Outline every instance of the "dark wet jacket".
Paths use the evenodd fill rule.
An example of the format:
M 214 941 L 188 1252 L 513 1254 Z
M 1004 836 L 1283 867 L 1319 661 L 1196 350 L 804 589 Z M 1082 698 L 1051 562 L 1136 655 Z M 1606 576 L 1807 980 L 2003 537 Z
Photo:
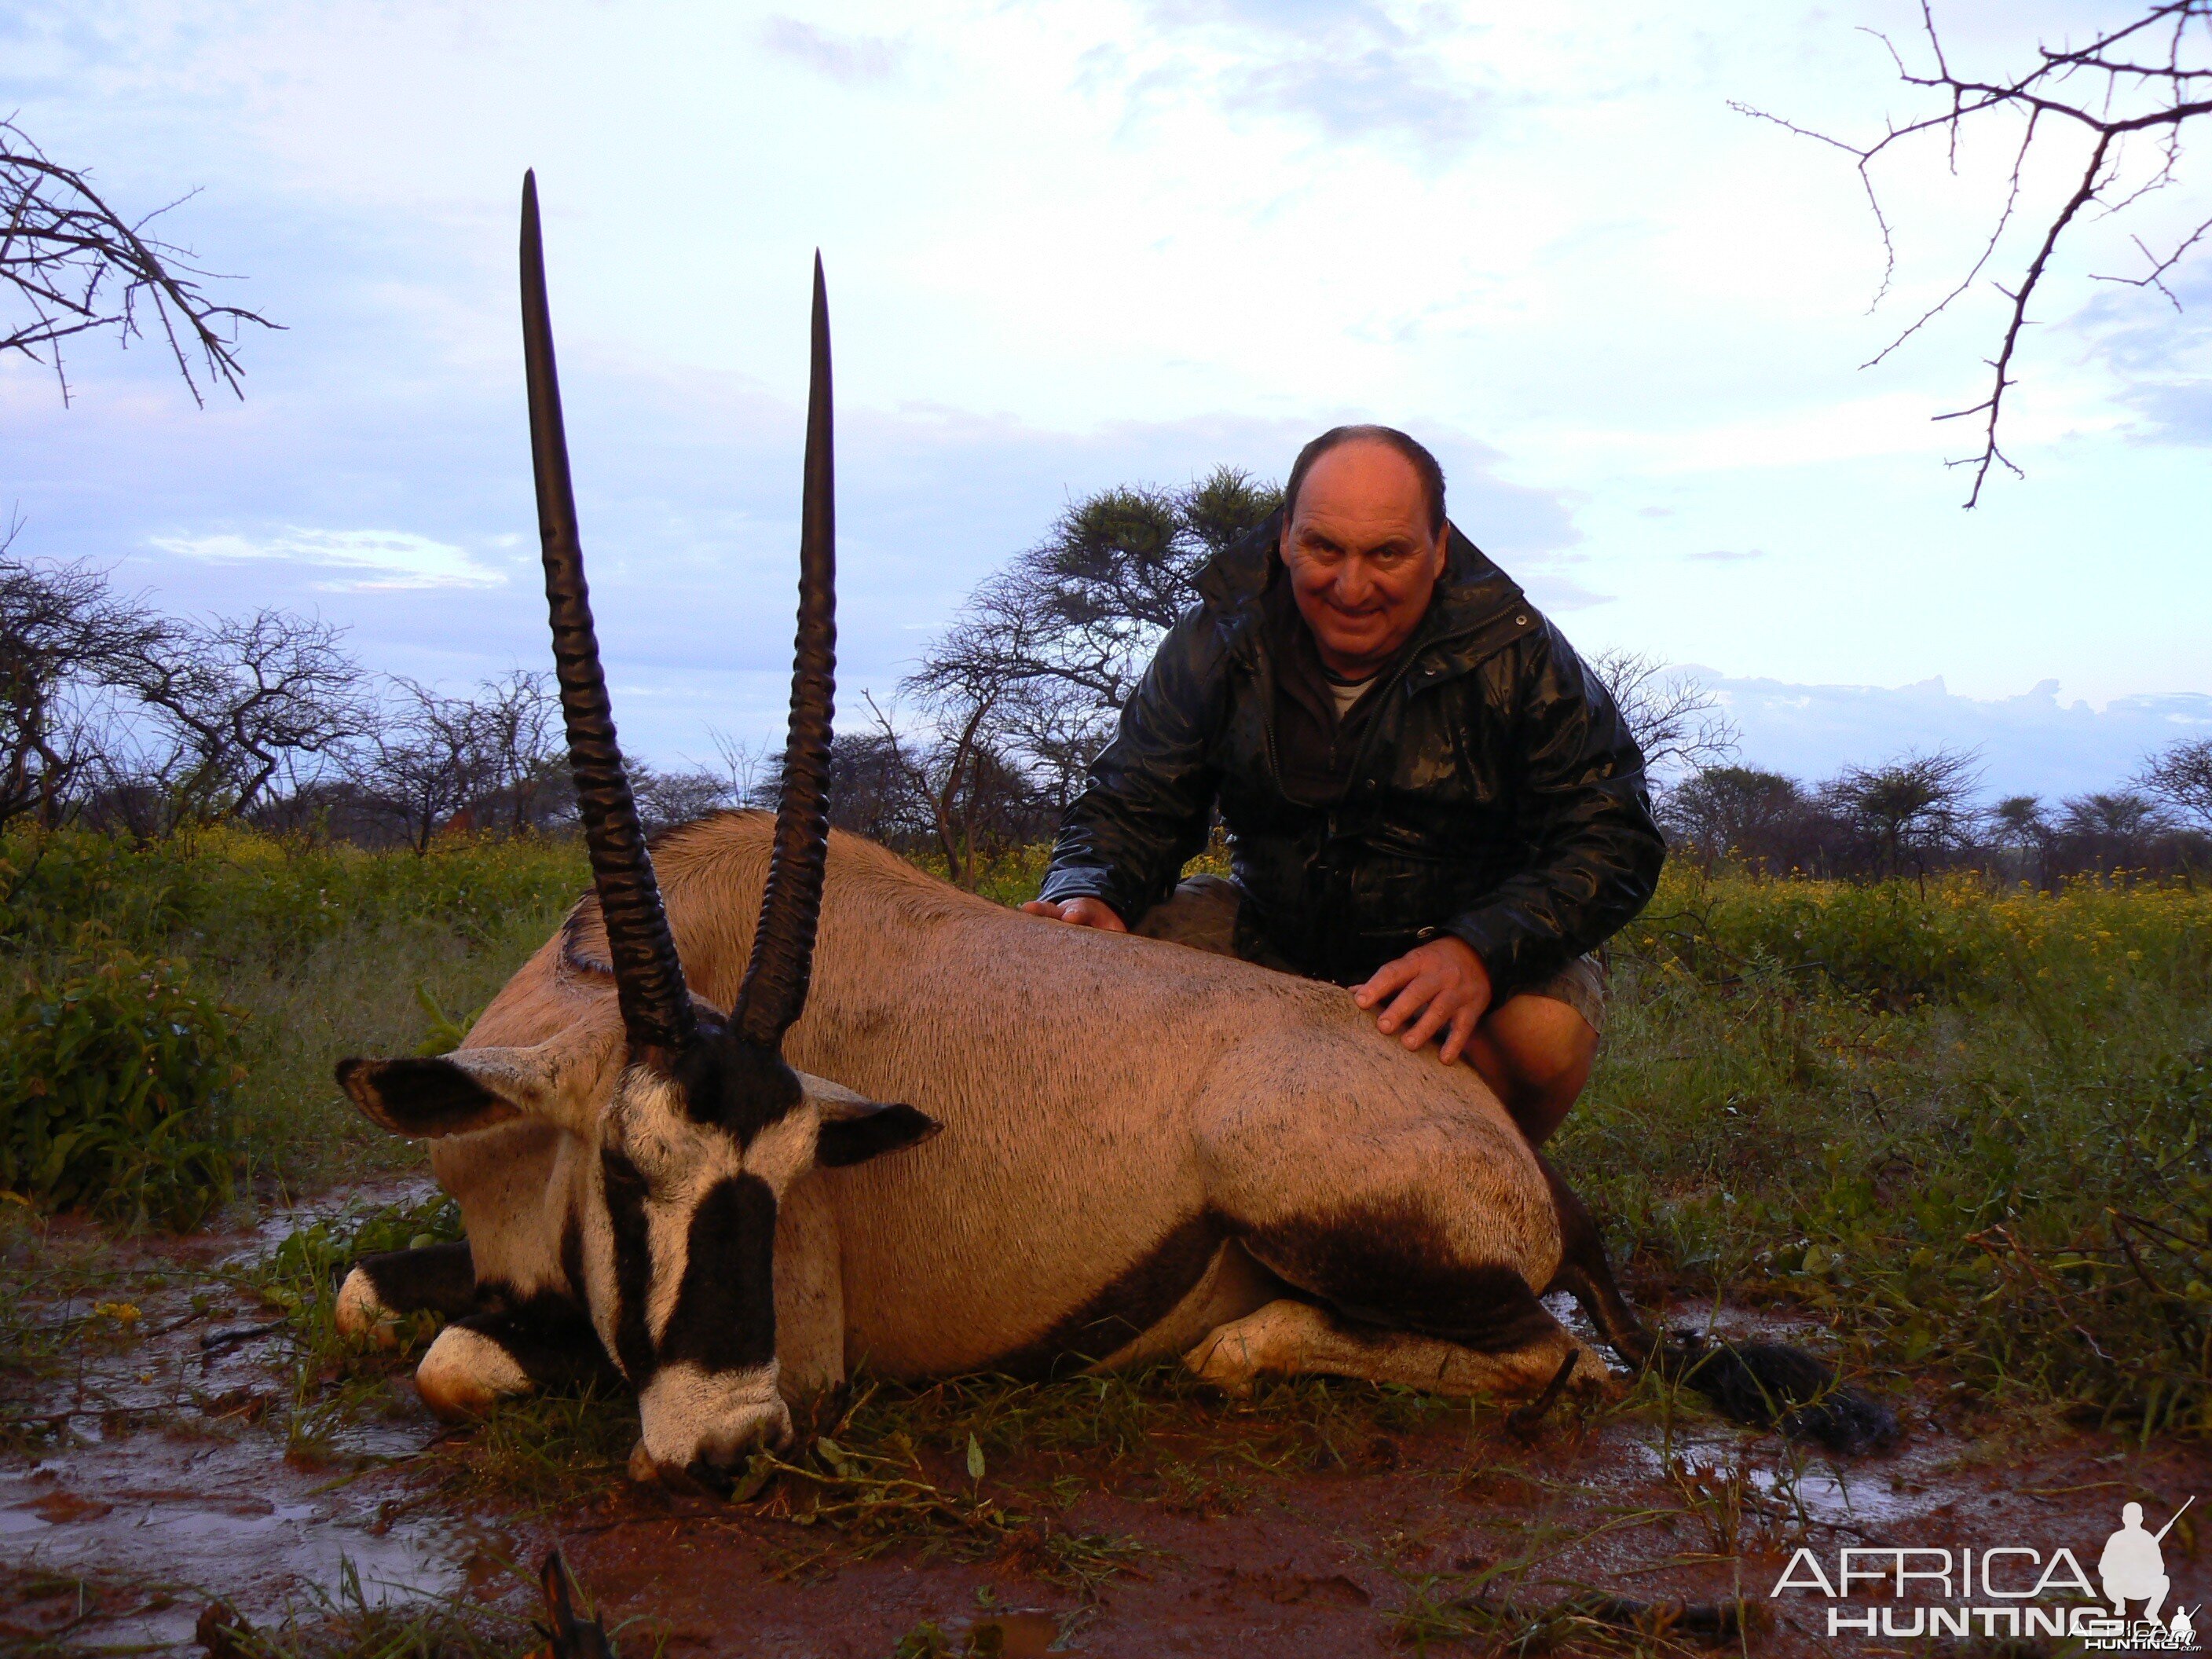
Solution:
M 1455 528 L 1445 571 L 1420 628 L 1373 688 L 1342 796 L 1322 805 L 1294 801 L 1282 785 L 1276 725 L 1279 647 L 1270 641 L 1268 590 L 1285 578 L 1275 551 L 1279 524 L 1273 519 L 1212 562 L 1196 581 L 1202 600 L 1169 632 L 1060 830 L 1042 897 L 1098 896 L 1131 924 L 1173 890 L 1184 863 L 1203 847 L 1217 803 L 1231 840 L 1234 873 L 1256 939 L 1310 975 L 1351 985 L 1439 931 L 1461 937 L 1483 958 L 1501 1000 L 1600 944 L 1636 915 L 1653 893 L 1664 851 L 1648 801 L 1642 757 L 1606 690 L 1516 585 Z

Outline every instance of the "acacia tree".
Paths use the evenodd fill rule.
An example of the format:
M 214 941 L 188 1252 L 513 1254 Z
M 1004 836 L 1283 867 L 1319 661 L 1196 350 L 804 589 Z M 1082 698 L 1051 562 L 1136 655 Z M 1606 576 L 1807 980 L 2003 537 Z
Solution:
M 68 793 L 100 753 L 98 690 L 115 676 L 118 665 L 161 636 L 165 625 L 140 605 L 112 594 L 104 573 L 82 563 L 40 566 L 7 556 L 13 532 L 0 539 L 0 826 L 33 811 L 42 825 L 51 827 L 61 818 Z
M 387 707 L 354 757 L 353 775 L 380 814 L 397 824 L 411 848 L 419 855 L 426 853 L 439 829 L 465 807 L 483 798 L 493 786 L 495 766 L 484 742 L 484 728 L 476 705 L 469 699 L 443 696 L 429 686 L 407 678 L 395 678 L 387 684 Z
M 1979 450 L 1946 464 L 1971 470 L 1970 509 L 1995 465 L 2021 474 L 1999 446 L 2000 423 L 2031 306 L 2069 230 L 2090 219 L 2139 218 L 2142 204 L 2180 184 L 2185 127 L 2212 111 L 2212 0 L 2154 0 L 2131 20 L 2076 46 L 2038 45 L 2033 59 L 2014 72 L 1982 76 L 1954 67 L 1928 0 L 1922 0 L 1922 40 L 1909 51 L 1875 30 L 1905 85 L 1931 96 L 1931 112 L 1887 126 L 1870 143 L 1832 137 L 1738 102 L 1733 108 L 1838 149 L 1853 158 L 1881 238 L 1887 261 L 1875 305 L 1887 297 L 1897 269 L 1897 247 L 1883 203 L 1879 170 L 1893 161 L 1903 166 L 1935 145 L 1954 172 L 1962 144 L 1988 126 L 2005 130 L 2012 159 L 2003 200 L 1992 205 L 1990 236 L 1964 276 L 1863 367 L 1876 365 L 1968 293 L 1994 264 L 2009 264 L 2008 280 L 1992 276 L 2003 317 L 1984 398 L 1935 417 L 1980 422 Z M 2212 230 L 2210 216 L 2154 244 L 2132 237 L 2142 264 L 2133 274 L 2089 274 L 2094 279 L 2155 289 L 2179 310 L 2181 303 L 2166 279 Z M 2025 245 L 2008 239 L 2046 161 L 2068 181 L 2063 195 L 2042 212 L 2027 211 Z
M 1019 558 L 1006 578 L 1017 603 L 1039 620 L 1036 665 L 1039 677 L 1061 681 L 1116 711 L 1133 690 L 1160 637 L 1196 602 L 1195 578 L 1207 563 L 1281 506 L 1280 489 L 1224 465 L 1182 489 L 1128 485 L 1097 493 L 1068 507 L 1042 542 Z
M 1975 819 L 1972 801 L 1978 775 L 1975 754 L 1944 750 L 1928 756 L 1907 756 L 1877 768 L 1849 768 L 1823 788 L 1825 803 L 1856 834 L 1879 874 L 1899 875 L 1910 865 L 1916 877 L 1923 877 L 1929 861 L 1963 848 L 1970 839 Z
M 277 327 L 256 312 L 210 300 L 200 286 L 214 275 L 191 264 L 191 252 L 155 237 L 150 225 L 176 202 L 128 221 L 94 189 L 87 173 L 54 162 L 12 120 L 0 120 L 0 278 L 29 312 L 28 318 L 0 333 L 0 355 L 14 352 L 52 368 L 66 403 L 70 393 L 61 352 L 64 340 L 94 331 L 112 330 L 125 344 L 145 333 L 150 316 L 195 401 L 204 403 L 199 374 L 240 395 L 237 341 L 242 325 Z
M 2172 807 L 2212 831 L 2212 737 L 2178 741 L 2148 761 L 2136 781 Z
M 140 781 L 159 793 L 173 821 L 206 822 L 250 811 L 280 780 L 297 790 L 325 763 L 341 762 L 349 744 L 378 730 L 376 714 L 363 694 L 363 671 L 343 647 L 343 629 L 320 619 L 266 608 L 243 619 L 218 618 L 206 625 L 173 619 L 122 655 L 112 678 L 141 702 L 154 721 L 159 748 L 140 764 Z
M 1715 765 L 1703 768 L 1663 796 L 1659 810 L 1662 824 L 1675 842 L 1688 846 L 1706 866 L 1726 860 L 1771 869 L 1805 868 L 1820 853 L 1818 805 L 1796 779 L 1748 765 Z
M 1591 655 L 1587 664 L 1606 688 L 1637 742 L 1648 771 L 1659 777 L 1700 773 L 1723 766 L 1740 747 L 1738 729 L 1723 714 L 1717 696 L 1694 676 L 1651 654 L 1610 648 Z

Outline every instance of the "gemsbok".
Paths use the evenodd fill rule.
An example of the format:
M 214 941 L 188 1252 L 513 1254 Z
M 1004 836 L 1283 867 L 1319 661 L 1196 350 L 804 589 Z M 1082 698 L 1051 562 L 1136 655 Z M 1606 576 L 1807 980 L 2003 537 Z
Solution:
M 452 1416 L 609 1361 L 639 1395 L 642 1434 L 635 1473 L 717 1480 L 750 1449 L 790 1436 L 789 1400 L 842 1382 L 857 1364 L 895 1378 L 1129 1364 L 1178 1354 L 1199 1376 L 1237 1392 L 1263 1374 L 1328 1373 L 1462 1395 L 1550 1398 L 1569 1379 L 1601 1387 L 1607 1369 L 1540 1299 L 1567 1290 L 1628 1365 L 1664 1364 L 1750 1421 L 1784 1420 L 1848 1450 L 1887 1438 L 1893 1419 L 1796 1349 L 1650 1336 L 1616 1287 L 1590 1216 L 1470 1067 L 1404 1050 L 1337 989 L 1179 945 L 1037 921 L 957 890 L 827 824 L 835 621 L 831 384 L 825 289 L 816 258 L 794 690 L 777 813 L 724 813 L 670 832 L 648 854 L 619 755 L 583 575 L 547 307 L 534 179 L 524 180 L 521 300 L 534 466 L 558 684 L 594 887 L 446 1057 L 343 1061 L 337 1079 L 364 1114 L 396 1134 L 428 1139 L 433 1170 L 465 1214 L 465 1242 L 365 1258 L 340 1289 L 340 1325 L 371 1335 L 417 1309 L 448 1318 L 416 1371 L 425 1401 Z

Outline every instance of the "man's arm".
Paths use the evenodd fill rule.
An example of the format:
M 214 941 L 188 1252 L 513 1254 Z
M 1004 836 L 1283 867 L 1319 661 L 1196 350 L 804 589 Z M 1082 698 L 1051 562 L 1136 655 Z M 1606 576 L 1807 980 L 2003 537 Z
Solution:
M 1121 715 L 1117 736 L 1092 763 L 1086 788 L 1063 816 L 1048 874 L 1039 894 L 1039 908 L 1087 898 L 1102 902 L 1123 922 L 1133 923 L 1170 890 L 1186 861 L 1203 847 L 1219 779 L 1206 757 L 1226 700 L 1221 646 L 1211 618 L 1194 610 L 1169 632 Z
M 1445 927 L 1480 957 L 1498 1001 L 1601 943 L 1639 912 L 1652 896 L 1666 849 L 1650 811 L 1642 756 L 1607 692 L 1549 621 L 1517 647 L 1522 656 L 1514 690 L 1517 701 L 1516 737 L 1523 769 L 1518 785 L 1515 827 L 1531 852 L 1524 866 Z

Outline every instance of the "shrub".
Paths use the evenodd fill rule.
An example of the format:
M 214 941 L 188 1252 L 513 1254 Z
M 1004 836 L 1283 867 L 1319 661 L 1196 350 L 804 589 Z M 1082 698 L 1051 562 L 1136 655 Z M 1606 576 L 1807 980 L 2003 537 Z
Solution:
M 26 972 L 0 1013 L 0 1185 L 57 1207 L 80 1207 L 136 1224 L 157 1219 L 181 1228 L 196 1223 L 228 1197 L 232 1159 L 216 1138 L 222 1108 L 246 1074 L 235 1013 L 193 988 L 182 964 L 117 951 L 70 956 L 48 970 Z

